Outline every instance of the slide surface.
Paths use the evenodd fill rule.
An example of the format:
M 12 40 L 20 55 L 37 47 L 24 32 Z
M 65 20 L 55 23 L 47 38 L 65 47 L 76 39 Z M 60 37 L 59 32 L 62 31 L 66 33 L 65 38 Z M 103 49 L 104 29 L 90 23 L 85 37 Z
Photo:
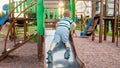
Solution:
M 53 52 L 53 63 L 47 63 L 47 58 L 46 61 L 46 67 L 49 68 L 80 68 L 80 66 L 76 59 L 74 55 L 74 52 L 71 45 L 70 50 L 71 50 L 70 54 L 70 58 L 68 60 L 64 59 L 65 47 L 63 43 L 61 42 L 57 45 L 56 46 Z M 47 52 L 49 49 L 51 43 L 54 36 L 55 30 L 46 30 L 45 33 L 45 41 L 46 55 L 46 59 L 47 57 Z
M 2 25 L 2 24 L 7 16 L 8 16 L 8 13 L 6 14 L 1 18 L 0 19 L 0 25 Z
M 92 24 L 93 23 L 93 19 L 90 19 L 90 20 L 84 31 L 80 33 L 80 36 L 85 36 L 86 34 L 86 33 Z

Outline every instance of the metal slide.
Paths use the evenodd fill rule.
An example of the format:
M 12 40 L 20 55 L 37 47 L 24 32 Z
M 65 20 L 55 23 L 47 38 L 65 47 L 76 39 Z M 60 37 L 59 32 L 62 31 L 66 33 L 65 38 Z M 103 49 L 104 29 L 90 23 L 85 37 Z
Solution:
M 68 60 L 64 59 L 65 47 L 63 43 L 62 42 L 58 44 L 55 48 L 53 52 L 53 63 L 47 63 L 47 58 L 46 61 L 46 67 L 49 68 L 80 68 L 80 66 L 76 59 L 74 53 L 72 45 L 70 48 L 71 48 L 70 57 Z M 46 55 L 46 59 L 47 57 L 47 52 L 49 49 L 51 43 L 54 36 L 55 30 L 46 30 L 45 33 L 45 41 Z

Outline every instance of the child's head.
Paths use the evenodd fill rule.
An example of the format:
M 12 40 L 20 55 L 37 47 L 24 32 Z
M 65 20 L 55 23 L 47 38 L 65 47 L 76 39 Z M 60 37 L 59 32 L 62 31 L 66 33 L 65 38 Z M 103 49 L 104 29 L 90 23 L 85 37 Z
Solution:
M 71 17 L 71 11 L 70 11 L 67 9 L 66 9 L 63 14 L 65 18 L 66 17 L 70 17 L 69 18 Z

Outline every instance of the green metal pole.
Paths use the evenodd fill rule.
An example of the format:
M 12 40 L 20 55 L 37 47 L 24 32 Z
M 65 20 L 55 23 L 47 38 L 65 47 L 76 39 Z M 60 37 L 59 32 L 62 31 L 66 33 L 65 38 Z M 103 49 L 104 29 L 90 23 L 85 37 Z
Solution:
M 44 0 L 38 0 L 37 5 L 37 31 L 39 35 L 44 35 Z
M 74 22 L 75 18 L 75 0 L 70 0 L 70 9 L 72 13 L 72 19 Z

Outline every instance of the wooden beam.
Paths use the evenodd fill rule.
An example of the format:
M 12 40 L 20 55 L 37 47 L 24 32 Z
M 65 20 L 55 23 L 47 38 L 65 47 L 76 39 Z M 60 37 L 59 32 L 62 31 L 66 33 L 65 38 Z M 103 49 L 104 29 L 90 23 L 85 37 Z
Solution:
M 15 50 L 22 46 L 29 41 L 35 37 L 36 37 L 36 33 L 35 35 L 31 36 L 27 39 L 24 41 L 21 42 L 23 43 L 17 43 L 17 45 L 14 45 L 15 47 L 9 50 L 8 50 L 2 54 L 0 56 L 0 62 L 2 60 L 8 55 Z
M 104 40 L 108 39 L 107 38 L 107 26 L 108 20 L 104 20 Z M 105 0 L 104 11 L 104 16 L 106 17 L 107 16 L 108 8 L 108 0 Z
M 95 14 L 95 4 L 94 0 L 92 0 L 92 20 L 94 18 Z M 95 32 L 93 30 L 92 37 L 92 41 L 96 40 L 95 39 Z M 91 26 L 94 27 L 94 25 Z M 94 20 L 93 21 L 94 23 Z
M 117 0 L 114 0 L 114 18 L 115 16 L 113 28 L 112 41 L 114 44 L 115 40 L 116 27 L 117 16 L 116 12 L 117 14 Z
M 100 28 L 99 35 L 99 43 L 102 43 L 102 36 L 103 30 L 102 32 L 103 28 L 102 30 L 103 24 L 102 26 L 103 15 L 102 17 L 103 14 L 103 10 L 102 12 L 103 8 L 103 0 L 101 0 L 100 5 L 100 24 L 99 22 L 100 25 L 99 30 Z
M 45 65 L 46 67 L 45 60 L 46 60 L 45 57 L 45 49 L 44 40 L 44 36 L 38 34 L 37 38 L 38 36 L 38 47 L 37 45 L 38 51 L 38 60 L 42 63 L 41 67 L 42 66 L 41 68 L 46 68 Z

